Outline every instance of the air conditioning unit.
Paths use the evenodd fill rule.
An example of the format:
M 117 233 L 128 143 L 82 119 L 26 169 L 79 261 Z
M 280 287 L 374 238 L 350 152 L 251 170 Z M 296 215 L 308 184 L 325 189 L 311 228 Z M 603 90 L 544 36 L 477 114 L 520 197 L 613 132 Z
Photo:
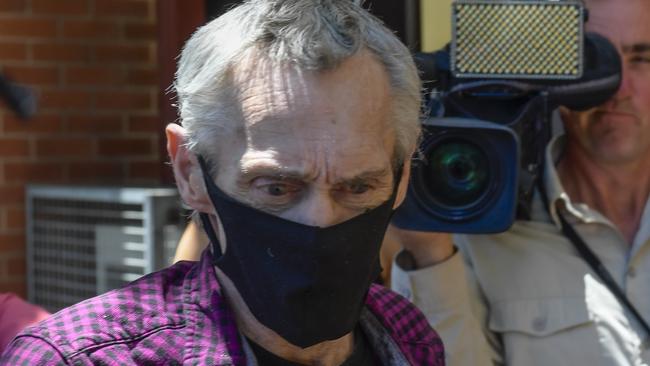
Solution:
M 171 264 L 179 238 L 187 221 L 187 212 L 183 209 L 176 188 L 152 188 L 33 185 L 27 187 L 27 263 L 28 299 L 52 312 L 121 286 L 146 274 L 163 268 Z

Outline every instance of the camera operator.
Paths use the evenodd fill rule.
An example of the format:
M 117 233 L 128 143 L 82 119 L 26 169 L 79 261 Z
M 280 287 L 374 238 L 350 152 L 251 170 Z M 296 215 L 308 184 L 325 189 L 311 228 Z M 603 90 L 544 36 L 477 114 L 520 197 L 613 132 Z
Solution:
M 545 193 L 535 192 L 531 221 L 519 221 L 506 233 L 487 235 L 455 235 L 405 230 L 391 227 L 385 243 L 397 242 L 404 250 L 397 255 L 392 271 L 392 288 L 408 297 L 422 309 L 433 326 L 443 336 L 449 365 L 638 365 L 650 363 L 649 336 L 627 306 L 623 305 L 576 251 L 561 229 L 559 211 L 599 259 L 643 319 L 650 320 L 650 66 L 650 2 L 646 0 L 587 0 L 590 16 L 585 30 L 603 34 L 617 47 L 622 61 L 622 80 L 617 92 L 607 103 L 583 112 L 560 109 L 565 134 L 554 138 L 547 146 L 543 182 Z

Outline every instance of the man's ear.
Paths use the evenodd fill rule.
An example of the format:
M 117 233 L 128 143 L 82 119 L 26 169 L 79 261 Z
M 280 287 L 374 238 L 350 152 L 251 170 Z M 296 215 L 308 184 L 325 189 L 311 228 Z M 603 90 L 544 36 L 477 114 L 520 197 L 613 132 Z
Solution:
M 210 201 L 206 191 L 202 173 L 195 155 L 186 148 L 185 141 L 186 130 L 182 127 L 176 124 L 170 124 L 166 126 L 167 149 L 172 165 L 177 187 L 183 201 L 192 208 L 200 212 L 215 214 L 214 208 Z
M 411 159 L 409 158 L 404 163 L 401 176 L 398 183 L 399 184 L 394 205 L 393 204 L 393 209 L 397 209 L 402 203 L 406 197 L 407 192 L 410 178 L 411 168 Z M 412 155 L 407 155 L 410 157 Z

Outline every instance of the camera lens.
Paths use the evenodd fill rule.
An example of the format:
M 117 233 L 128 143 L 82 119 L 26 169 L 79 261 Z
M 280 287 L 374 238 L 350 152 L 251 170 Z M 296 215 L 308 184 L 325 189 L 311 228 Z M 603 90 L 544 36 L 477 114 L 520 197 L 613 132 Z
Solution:
M 433 199 L 443 206 L 456 209 L 471 206 L 477 203 L 489 188 L 490 177 L 488 160 L 484 151 L 470 141 L 457 139 L 449 139 L 438 144 L 428 152 L 426 167 L 423 178 Z

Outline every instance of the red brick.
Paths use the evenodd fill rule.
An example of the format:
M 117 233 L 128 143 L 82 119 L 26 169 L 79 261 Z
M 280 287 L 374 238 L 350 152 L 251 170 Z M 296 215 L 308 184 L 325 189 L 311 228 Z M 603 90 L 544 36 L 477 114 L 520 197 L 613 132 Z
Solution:
M 162 163 L 158 162 L 136 162 L 129 164 L 129 179 L 146 180 L 150 180 L 155 181 L 160 179 L 161 175 L 161 170 L 165 167 Z
M 88 0 L 32 0 L 32 9 L 35 14 L 70 15 L 83 15 L 88 13 Z
M 152 61 L 152 53 L 147 45 L 134 45 L 112 44 L 110 45 L 97 45 L 95 48 L 95 57 L 98 62 L 106 63 L 107 62 L 130 62 L 147 63 Z
M 24 256 L 18 256 L 20 257 L 15 257 L 7 259 L 8 261 L 7 270 L 9 276 L 25 276 L 27 271 L 26 266 L 26 260 Z
M 135 69 L 129 69 L 127 72 L 125 82 L 129 85 L 158 86 L 159 78 L 160 76 L 157 69 L 149 68 L 139 68 Z
M 24 187 L 22 186 L 0 186 L 0 202 L 5 205 L 16 204 L 24 204 L 25 200 Z M 0 238 L 0 247 L 2 245 L 2 241 Z M 0 234 L 1 239 L 2 237 Z
M 93 149 L 94 145 L 92 140 L 85 138 L 66 138 L 62 139 L 50 139 L 37 141 L 36 147 L 37 155 L 43 157 L 86 157 L 93 154 Z
M 0 34 L 3 36 L 32 37 L 37 37 L 54 38 L 57 34 L 57 27 L 56 20 L 50 19 L 12 18 L 0 19 Z
M 95 105 L 96 109 L 121 110 L 152 110 L 152 98 L 149 92 L 123 92 L 115 91 L 113 92 L 98 92 L 96 96 Z
M 27 156 L 29 153 L 29 145 L 28 141 L 24 139 L 12 138 L 0 138 L 0 156 L 4 157 L 8 157 Z
M 6 220 L 5 221 L 6 225 L 5 232 L 23 232 L 25 229 L 27 220 L 25 216 L 26 215 L 26 211 L 23 205 L 18 206 L 8 207 L 7 206 L 4 210 Z
M 9 281 L 0 278 L 0 292 L 11 292 L 24 299 L 26 298 L 26 283 L 24 279 L 18 280 L 12 279 L 14 280 Z
M 54 108 L 55 109 L 91 109 L 92 97 L 91 92 L 77 91 L 50 91 L 46 92 L 43 92 L 39 102 L 42 109 Z
M 23 43 L 0 42 L 0 59 L 7 60 L 25 60 L 27 57 L 27 46 Z
M 125 38 L 131 40 L 157 40 L 157 28 L 156 24 L 136 24 L 132 23 L 130 24 L 125 24 L 124 33 L 125 31 Z
M 90 133 L 94 134 L 103 133 L 121 133 L 123 129 L 122 117 L 118 115 L 96 116 L 98 115 L 90 115 L 86 116 L 71 116 L 68 120 L 67 131 L 71 132 Z
M 130 116 L 128 122 L 128 128 L 129 132 L 159 132 L 165 128 L 159 116 Z
M 5 180 L 9 183 L 18 183 L 22 184 L 27 183 L 38 183 L 61 182 L 64 178 L 64 172 L 60 165 L 61 164 L 49 163 L 5 163 Z
M 0 1 L 0 12 L 5 13 L 21 13 L 25 11 L 26 7 L 27 0 L 4 0 Z
M 149 2 L 144 0 L 95 0 L 95 14 L 101 16 L 113 16 L 126 17 L 145 18 L 149 17 L 150 11 Z
M 76 182 L 99 182 L 106 183 L 106 181 L 115 182 L 122 181 L 124 173 L 122 164 L 114 162 L 85 162 L 83 163 L 73 163 L 69 165 L 69 179 Z
M 26 226 L 26 211 L 22 208 L 8 208 L 6 211 L 6 218 L 7 228 L 11 230 L 12 229 L 24 230 Z
M 120 36 L 120 31 L 119 24 L 115 22 L 92 20 L 68 20 L 63 23 L 63 35 L 65 38 L 92 39 L 114 38 Z
M 19 132 L 32 133 L 49 133 L 60 132 L 62 129 L 62 117 L 57 114 L 38 114 L 32 118 L 25 121 L 20 119 L 13 114 L 4 114 L 3 120 L 4 122 L 4 127 L 3 131 L 6 133 L 15 133 Z
M 65 82 L 70 85 L 109 85 L 122 84 L 123 82 L 122 71 L 114 67 L 98 66 L 78 66 L 80 67 L 70 66 L 65 72 Z
M 21 66 L 8 66 L 3 68 L 7 74 L 15 82 L 33 85 L 56 85 L 59 80 L 59 73 L 56 67 Z
M 98 142 L 98 154 L 106 156 L 125 156 L 144 155 L 148 155 L 152 153 L 152 143 L 150 139 L 144 139 L 140 138 L 136 139 L 103 139 Z
M 86 62 L 90 61 L 90 55 L 91 55 L 89 47 L 82 45 L 77 45 L 52 43 L 33 44 L 33 55 L 36 60 L 41 61 L 56 61 L 79 62 Z

